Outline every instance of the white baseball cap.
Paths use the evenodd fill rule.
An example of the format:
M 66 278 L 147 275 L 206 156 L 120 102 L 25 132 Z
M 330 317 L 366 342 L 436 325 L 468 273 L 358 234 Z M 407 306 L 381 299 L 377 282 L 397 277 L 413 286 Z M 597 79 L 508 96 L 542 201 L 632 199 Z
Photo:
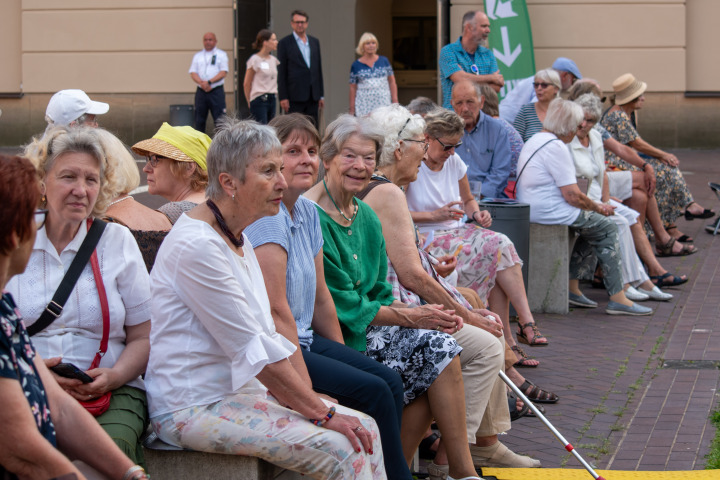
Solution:
M 84 91 L 76 89 L 62 90 L 53 95 L 48 104 L 46 111 L 46 116 L 53 124 L 66 126 L 80 117 L 85 114 L 101 115 L 109 112 L 109 104 L 91 100 Z

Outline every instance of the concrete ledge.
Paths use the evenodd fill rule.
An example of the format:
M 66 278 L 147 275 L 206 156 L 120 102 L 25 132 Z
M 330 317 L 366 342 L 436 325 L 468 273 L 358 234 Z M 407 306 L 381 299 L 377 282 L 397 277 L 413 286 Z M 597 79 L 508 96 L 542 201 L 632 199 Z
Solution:
M 303 478 L 299 473 L 283 469 L 258 458 L 245 456 L 217 454 L 182 450 L 161 450 L 145 448 L 144 451 L 149 473 L 154 480 L 191 480 L 202 479 L 225 480 L 299 480 Z
M 575 236 L 566 225 L 545 225 L 530 223 L 530 234 L 528 284 L 528 300 L 531 311 L 535 313 L 548 313 L 565 314 L 569 313 L 568 296 L 569 266 L 570 253 L 574 244 Z

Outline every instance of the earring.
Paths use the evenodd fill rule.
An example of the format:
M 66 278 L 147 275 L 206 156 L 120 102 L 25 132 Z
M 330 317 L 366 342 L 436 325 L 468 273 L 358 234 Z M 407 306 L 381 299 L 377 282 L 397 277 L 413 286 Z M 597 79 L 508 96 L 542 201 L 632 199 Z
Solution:
M 233 192 L 232 197 L 232 198 L 233 203 L 235 199 L 235 195 Z
M 41 202 L 44 206 L 47 202 L 46 195 L 42 195 L 41 200 Z

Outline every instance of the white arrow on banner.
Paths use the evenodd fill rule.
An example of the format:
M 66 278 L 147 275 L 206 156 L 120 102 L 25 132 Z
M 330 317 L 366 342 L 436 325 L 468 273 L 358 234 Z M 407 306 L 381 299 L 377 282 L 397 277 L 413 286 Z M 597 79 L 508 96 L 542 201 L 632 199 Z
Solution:
M 501 26 L 501 35 L 503 47 L 503 52 L 498 51 L 497 49 L 492 49 L 497 59 L 499 60 L 508 67 L 512 65 L 522 51 L 522 45 L 520 44 L 513 50 L 511 51 L 509 36 L 507 26 Z
M 508 18 L 517 16 L 517 13 L 514 12 L 512 8 L 512 0 L 486 0 L 487 6 L 488 17 L 492 20 L 497 20 L 497 18 Z

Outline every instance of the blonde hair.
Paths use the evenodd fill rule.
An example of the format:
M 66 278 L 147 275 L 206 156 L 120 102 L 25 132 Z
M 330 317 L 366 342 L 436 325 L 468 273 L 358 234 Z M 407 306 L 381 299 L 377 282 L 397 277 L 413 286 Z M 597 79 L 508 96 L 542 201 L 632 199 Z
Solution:
M 108 163 L 112 165 L 115 171 L 115 181 L 108 187 L 113 194 L 113 198 L 122 195 L 127 194 L 138 187 L 140 183 L 140 176 L 138 167 L 135 159 L 125 144 L 113 134 L 103 129 L 98 129 L 97 132 Z
M 356 53 L 361 56 L 364 54 L 364 44 L 370 41 L 374 41 L 377 45 L 377 49 L 379 50 L 379 43 L 375 35 L 369 32 L 364 32 L 359 40 L 359 42 L 356 48 Z
M 47 174 L 52 168 L 56 159 L 61 156 L 68 153 L 86 153 L 97 160 L 100 173 L 100 187 L 97 199 L 91 213 L 92 217 L 101 217 L 115 196 L 115 169 L 113 164 L 108 163 L 98 131 L 102 129 L 85 126 L 50 126 L 40 138 L 34 137 L 25 148 L 23 156 L 29 159 L 36 169 L 40 178 L 44 180 Z

